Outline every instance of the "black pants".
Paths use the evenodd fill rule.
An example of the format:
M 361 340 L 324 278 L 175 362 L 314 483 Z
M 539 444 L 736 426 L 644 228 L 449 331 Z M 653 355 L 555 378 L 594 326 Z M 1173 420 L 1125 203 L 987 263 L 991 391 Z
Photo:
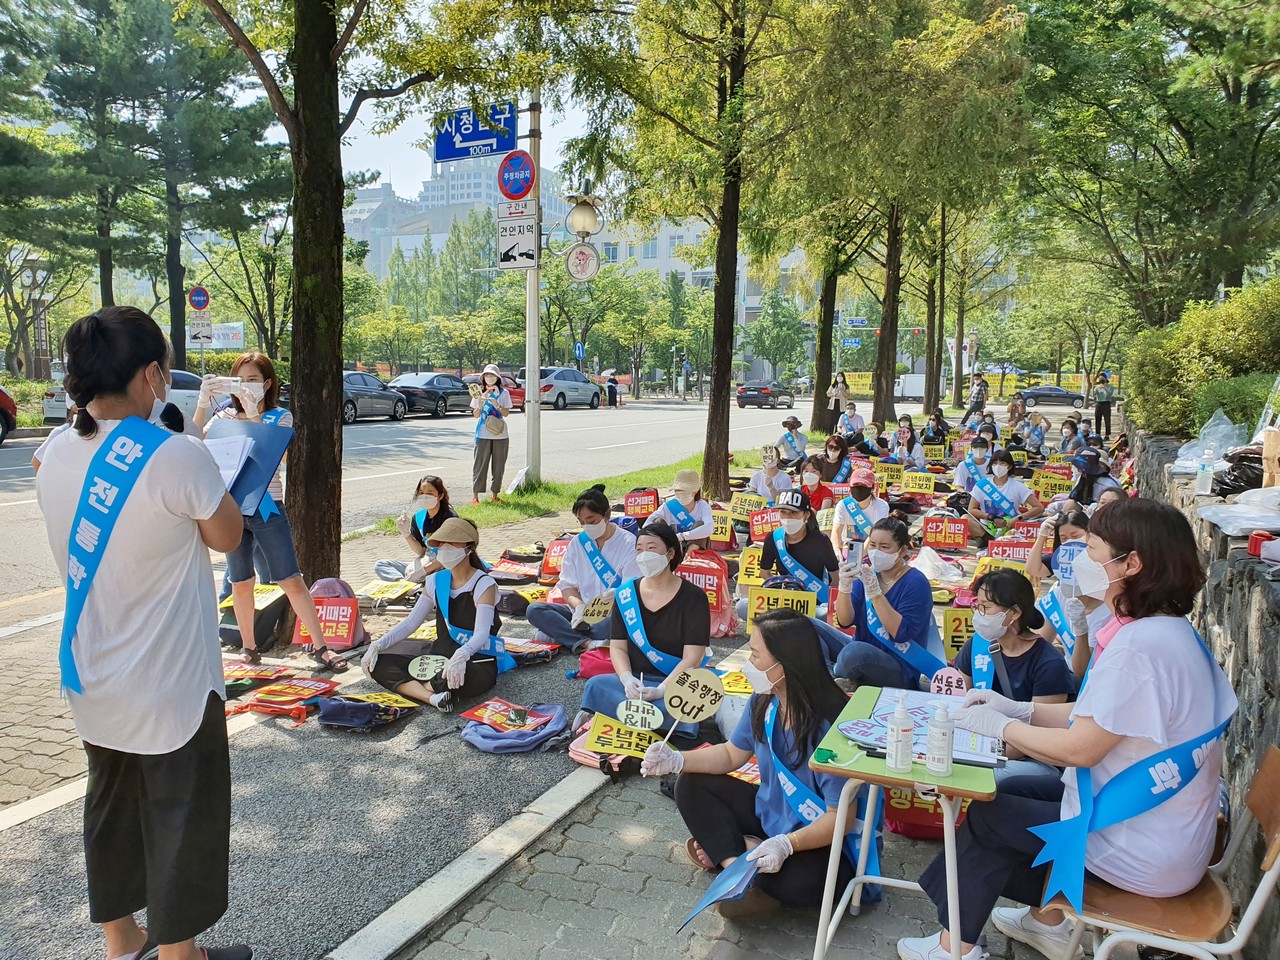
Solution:
M 1105 438 L 1109 438 L 1111 433 L 1111 401 L 1096 402 L 1094 416 L 1094 427 L 1095 433 L 1102 434 Z M 1102 428 L 1105 420 L 1105 430 Z
M 756 786 L 726 775 L 698 774 L 680 774 L 676 786 L 676 804 L 692 835 L 713 863 L 718 864 L 727 858 L 741 856 L 747 852 L 746 836 L 765 838 L 763 827 L 755 812 Z M 813 909 L 821 904 L 830 852 L 830 847 L 796 853 L 786 859 L 780 871 L 773 874 L 758 874 L 754 882 L 755 887 L 787 906 Z M 853 878 L 853 867 L 847 857 L 842 857 L 837 889 L 843 889 Z
M 1020 903 L 1039 906 L 1049 866 L 1031 867 L 1044 842 L 1027 828 L 1059 821 L 1063 784 L 1056 776 L 1013 777 L 1001 783 L 995 800 L 972 803 L 957 834 L 958 886 L 962 941 L 976 943 L 998 899 L 1002 896 Z M 944 930 L 949 924 L 944 852 L 939 853 L 920 878 L 921 887 L 938 908 L 938 919 Z
M 84 743 L 88 759 L 88 783 L 84 811 L 84 834 L 90 920 L 96 924 L 119 920 L 146 907 L 148 932 L 154 943 L 173 944 L 193 938 L 214 924 L 227 910 L 231 788 L 224 701 L 210 692 L 201 726 L 189 741 L 173 753 L 158 755 L 130 754 Z
M 498 674 L 496 660 L 490 656 L 474 656 L 467 662 L 464 680 L 461 686 L 453 691 L 455 699 L 464 699 L 479 695 L 495 687 Z M 397 654 L 380 654 L 372 672 L 373 680 L 392 692 L 397 692 L 400 686 L 416 679 L 409 673 L 408 666 L 416 658 Z M 437 694 L 449 689 L 442 673 L 423 684 Z
M 971 404 L 965 412 L 961 419 L 960 424 L 961 429 L 970 422 L 971 416 L 976 414 L 980 417 L 985 407 L 985 401 L 980 401 Z

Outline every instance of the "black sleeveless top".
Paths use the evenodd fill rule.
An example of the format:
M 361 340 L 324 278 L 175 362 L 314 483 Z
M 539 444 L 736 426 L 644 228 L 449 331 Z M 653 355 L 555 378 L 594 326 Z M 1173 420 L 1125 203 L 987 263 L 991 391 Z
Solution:
M 473 573 L 471 588 L 457 596 L 450 596 L 449 601 L 450 618 L 454 627 L 468 631 L 474 631 L 476 619 L 475 589 L 488 574 L 481 572 L 477 575 Z M 461 646 L 453 639 L 442 610 L 436 605 L 436 638 L 430 650 L 430 654 L 451 657 Z M 496 636 L 501 626 L 501 620 L 495 609 L 493 628 L 490 632 Z M 492 658 L 483 653 L 478 653 L 473 656 L 473 660 Z

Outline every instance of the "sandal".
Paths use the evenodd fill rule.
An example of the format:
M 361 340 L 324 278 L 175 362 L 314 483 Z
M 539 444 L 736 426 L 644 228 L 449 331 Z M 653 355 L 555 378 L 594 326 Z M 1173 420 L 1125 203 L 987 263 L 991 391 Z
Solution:
M 716 872 L 717 868 L 710 860 L 705 852 L 694 838 L 690 837 L 686 840 L 685 849 L 690 860 L 694 865 L 707 872 Z
M 256 665 L 260 664 L 262 659 L 260 651 L 255 647 L 248 647 L 242 645 L 241 652 L 240 662 L 247 665 Z
M 350 668 L 346 660 L 332 651 L 326 646 L 319 646 L 312 649 L 309 653 L 310 658 L 321 672 L 327 670 L 337 673 L 345 673 Z M 330 658 L 325 660 L 324 653 L 330 653 Z

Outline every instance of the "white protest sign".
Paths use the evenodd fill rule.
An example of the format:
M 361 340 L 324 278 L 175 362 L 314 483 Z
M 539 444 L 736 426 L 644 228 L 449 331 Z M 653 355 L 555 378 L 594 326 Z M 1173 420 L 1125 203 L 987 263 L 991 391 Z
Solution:
M 625 700 L 617 707 L 617 719 L 622 725 L 644 730 L 651 730 L 658 729 L 662 724 L 664 719 L 661 711 L 655 704 L 641 700 Z
M 429 680 L 441 673 L 448 662 L 448 658 L 437 655 L 422 655 L 411 660 L 407 669 L 411 676 L 420 681 Z

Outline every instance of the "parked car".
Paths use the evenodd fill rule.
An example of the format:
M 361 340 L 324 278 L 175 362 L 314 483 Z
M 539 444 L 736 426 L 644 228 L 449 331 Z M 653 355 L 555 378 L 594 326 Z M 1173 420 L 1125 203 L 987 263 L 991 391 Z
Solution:
M 389 388 L 402 394 L 406 400 L 410 412 L 427 411 L 436 417 L 443 417 L 449 412 L 469 412 L 471 399 L 466 385 L 461 378 L 449 373 L 411 373 L 398 376 L 388 384 Z
M 8 435 L 17 426 L 17 407 L 15 399 L 4 387 L 0 385 L 0 444 L 2 444 Z
M 390 388 L 380 380 L 370 374 L 357 371 L 346 371 L 343 375 L 343 396 L 342 419 L 345 424 L 352 423 L 361 416 L 388 416 L 395 420 L 402 420 L 408 412 L 408 403 L 403 394 Z
M 526 396 L 524 386 L 509 374 L 501 374 L 501 383 L 511 396 L 512 404 L 512 409 L 523 413 L 525 409 L 525 400 Z M 468 385 L 481 383 L 482 378 L 480 374 L 473 374 L 462 377 L 463 382 Z
M 794 392 L 779 380 L 754 380 L 747 382 L 738 388 L 736 398 L 739 409 L 749 405 L 774 408 L 781 406 L 794 409 L 795 401 Z
M 1068 391 L 1056 385 L 1043 385 L 1024 389 L 1022 392 L 1028 409 L 1042 403 L 1068 404 L 1077 409 L 1084 408 L 1085 398 L 1079 393 Z
M 175 369 L 171 371 L 172 383 L 170 399 L 182 412 L 184 416 L 189 419 L 194 417 L 198 405 L 202 378 L 185 370 Z M 43 399 L 43 414 L 45 424 L 60 424 L 66 421 L 72 403 L 60 383 L 56 388 L 45 392 Z
M 553 404 L 556 409 L 563 409 L 572 404 L 586 405 L 593 409 L 599 408 L 601 402 L 600 389 L 583 374 L 574 368 L 562 367 L 541 367 L 540 402 Z M 522 367 L 516 379 L 524 385 L 527 395 L 528 385 L 524 375 L 525 371 Z

